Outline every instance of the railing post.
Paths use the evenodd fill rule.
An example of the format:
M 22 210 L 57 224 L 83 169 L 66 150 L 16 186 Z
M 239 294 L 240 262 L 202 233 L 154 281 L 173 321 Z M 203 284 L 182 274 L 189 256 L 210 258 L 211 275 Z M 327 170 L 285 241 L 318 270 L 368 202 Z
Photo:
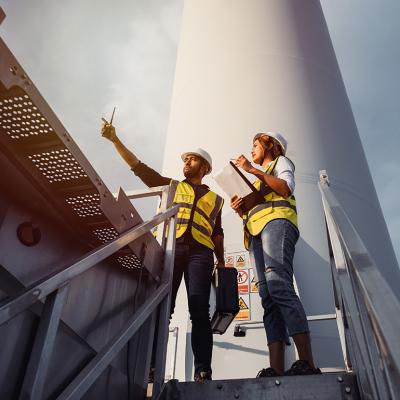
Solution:
M 47 296 L 42 313 L 36 335 L 20 394 L 19 400 L 39 400 L 43 399 L 43 392 L 56 338 L 58 328 L 62 312 L 68 292 L 69 284 L 67 284 Z
M 157 399 L 161 392 L 164 384 L 166 357 L 170 315 L 171 293 L 169 294 L 160 305 L 157 335 L 154 381 L 153 388 L 152 399 Z M 165 234 L 163 235 L 162 242 L 164 245 L 165 252 L 164 265 L 161 283 L 169 283 L 171 289 L 173 275 L 175 251 L 176 217 L 170 219 L 168 227 L 168 236 L 165 240 Z M 172 202 L 175 192 L 177 182 L 171 183 L 167 199 L 163 206 L 169 206 Z M 164 228 L 163 232 L 166 233 Z

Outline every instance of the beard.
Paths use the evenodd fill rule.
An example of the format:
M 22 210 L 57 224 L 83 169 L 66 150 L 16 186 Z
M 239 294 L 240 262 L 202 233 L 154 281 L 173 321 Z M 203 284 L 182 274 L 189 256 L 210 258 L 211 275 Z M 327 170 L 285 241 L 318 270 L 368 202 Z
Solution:
M 198 176 L 200 171 L 200 166 L 196 167 L 186 168 L 183 169 L 183 173 L 186 179 L 187 178 L 193 178 Z

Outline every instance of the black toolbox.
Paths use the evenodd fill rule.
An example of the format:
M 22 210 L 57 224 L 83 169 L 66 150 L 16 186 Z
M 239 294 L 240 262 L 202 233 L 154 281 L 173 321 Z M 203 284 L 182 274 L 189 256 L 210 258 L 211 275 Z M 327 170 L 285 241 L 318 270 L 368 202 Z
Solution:
M 239 311 L 237 276 L 237 272 L 236 268 L 217 267 L 214 272 L 215 294 L 215 310 L 211 320 L 211 326 L 213 333 L 222 334 L 225 332 Z

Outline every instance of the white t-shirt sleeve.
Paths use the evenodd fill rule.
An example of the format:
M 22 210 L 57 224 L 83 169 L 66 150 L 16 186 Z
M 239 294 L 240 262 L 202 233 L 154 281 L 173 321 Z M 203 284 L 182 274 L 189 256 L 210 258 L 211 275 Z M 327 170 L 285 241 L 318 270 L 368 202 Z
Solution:
M 275 177 L 285 180 L 291 193 L 292 194 L 293 194 L 295 187 L 294 170 L 294 166 L 292 162 L 284 156 L 280 156 L 278 160 L 274 170 L 273 173 Z

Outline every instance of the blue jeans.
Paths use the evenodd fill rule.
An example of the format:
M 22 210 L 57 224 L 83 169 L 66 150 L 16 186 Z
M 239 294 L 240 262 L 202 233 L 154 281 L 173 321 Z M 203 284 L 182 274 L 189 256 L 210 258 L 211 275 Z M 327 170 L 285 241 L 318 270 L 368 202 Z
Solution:
M 288 332 L 290 336 L 309 332 L 308 322 L 302 305 L 295 291 L 293 281 L 293 261 L 295 246 L 299 236 L 298 231 L 292 223 L 284 219 L 278 219 L 268 223 L 259 235 L 252 237 L 249 251 L 252 263 L 256 268 L 259 292 L 264 310 L 263 320 L 268 344 L 279 341 L 286 342 Z
M 209 311 L 209 301 L 212 278 L 212 274 L 214 263 L 213 251 L 205 246 L 192 246 L 181 244 L 177 244 L 175 250 L 175 261 L 172 286 L 171 303 L 171 316 L 174 310 L 177 293 L 183 276 L 185 280 L 190 317 L 192 322 L 192 329 L 191 342 L 194 358 L 195 374 L 201 371 L 211 370 L 211 365 L 213 341 Z

